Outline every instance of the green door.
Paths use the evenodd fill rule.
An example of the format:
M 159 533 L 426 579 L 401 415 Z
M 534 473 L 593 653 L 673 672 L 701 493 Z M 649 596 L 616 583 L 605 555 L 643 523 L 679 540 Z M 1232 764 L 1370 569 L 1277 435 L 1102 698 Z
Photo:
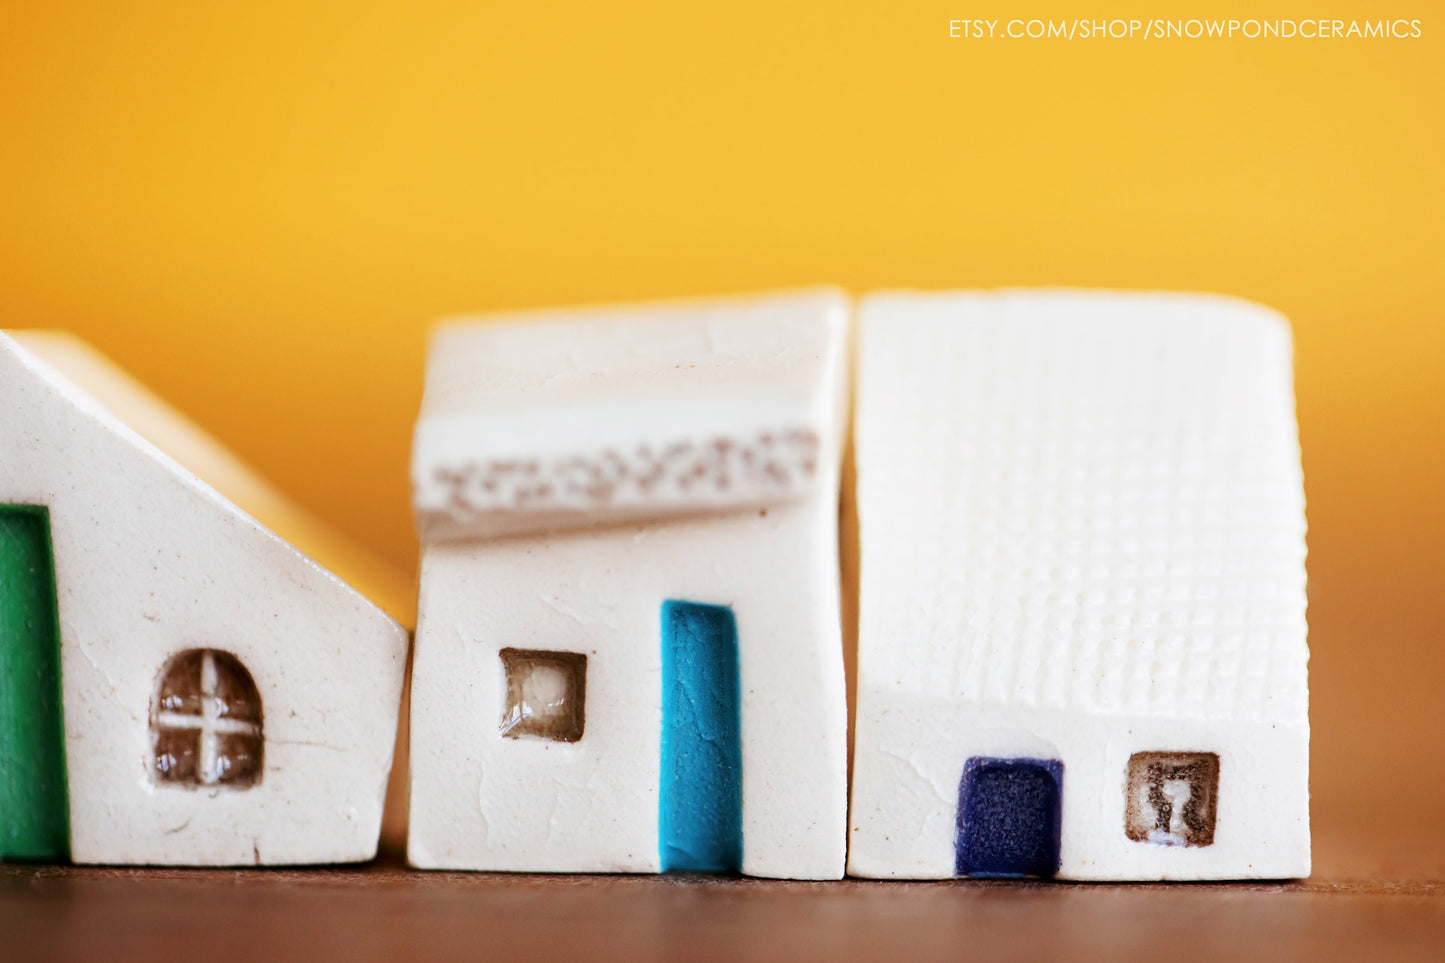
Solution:
M 48 512 L 43 506 L 0 505 L 0 859 L 53 860 L 69 856 L 68 806 L 62 710 L 58 617 Z

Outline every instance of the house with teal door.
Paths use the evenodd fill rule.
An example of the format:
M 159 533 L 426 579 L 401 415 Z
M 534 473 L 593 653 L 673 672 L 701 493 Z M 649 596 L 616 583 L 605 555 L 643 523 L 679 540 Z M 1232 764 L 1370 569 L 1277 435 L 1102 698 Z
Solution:
M 418 629 L 412 687 L 409 860 L 422 868 L 580 872 L 731 872 L 783 878 L 838 878 L 843 873 L 846 817 L 846 720 L 838 568 L 838 492 L 845 423 L 849 301 L 839 291 L 819 291 L 461 319 L 440 327 L 433 338 L 413 453 L 414 506 L 423 544 Z
M 368 859 L 375 853 L 399 709 L 408 643 L 407 632 L 348 585 L 272 532 L 158 446 L 216 467 L 230 456 L 85 344 L 61 334 L 0 333 L 0 859 L 110 864 L 213 865 L 346 862 Z M 144 416 L 144 436 L 119 413 Z

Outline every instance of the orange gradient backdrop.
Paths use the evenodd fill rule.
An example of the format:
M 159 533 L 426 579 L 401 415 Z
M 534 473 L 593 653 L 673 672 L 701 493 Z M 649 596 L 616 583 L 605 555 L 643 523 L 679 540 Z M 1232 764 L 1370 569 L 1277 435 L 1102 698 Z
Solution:
M 415 563 L 405 466 L 430 320 L 455 311 L 747 290 L 828 281 L 859 291 L 880 286 L 1084 285 L 1221 291 L 1265 302 L 1294 319 L 1309 512 L 1316 813 L 1323 823 L 1385 799 L 1399 818 L 1445 818 L 1445 591 L 1445 393 L 1445 10 L 1420 0 L 1250 4 L 1225 16 L 1421 18 L 1420 40 L 984 41 L 949 39 L 949 18 L 1211 16 L 1210 2 L 858 3 L 607 4 L 115 3 L 78 6 L 8 0 L 0 14 L 0 327 L 68 327 L 93 342 L 314 510 L 405 568 Z

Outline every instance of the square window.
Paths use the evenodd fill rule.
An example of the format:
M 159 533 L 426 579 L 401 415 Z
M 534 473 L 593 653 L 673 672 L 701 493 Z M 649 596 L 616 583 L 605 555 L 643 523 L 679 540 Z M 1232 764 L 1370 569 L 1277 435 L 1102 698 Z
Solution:
M 1127 837 L 1133 841 L 1175 846 L 1209 846 L 1214 840 L 1220 757 L 1214 753 L 1153 751 L 1132 754 L 1128 763 L 1125 829 Z
M 579 653 L 504 648 L 500 653 L 506 680 L 504 713 L 499 732 L 507 738 L 535 737 L 559 742 L 577 742 L 583 735 L 586 670 L 586 656 Z

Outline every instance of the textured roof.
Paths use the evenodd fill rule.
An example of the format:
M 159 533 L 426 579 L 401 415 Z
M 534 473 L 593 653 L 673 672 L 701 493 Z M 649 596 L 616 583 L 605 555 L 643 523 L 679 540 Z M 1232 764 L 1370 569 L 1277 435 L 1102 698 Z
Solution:
M 835 459 L 839 446 L 848 302 L 840 292 L 825 290 L 767 296 L 542 312 L 457 321 L 439 329 L 431 345 L 426 390 L 413 453 L 413 491 L 420 527 L 425 537 L 469 537 L 778 501 L 813 491 L 823 463 Z
M 879 690 L 966 698 L 978 702 L 1171 717 L 1303 720 L 1307 700 L 1303 492 L 1292 391 L 1290 334 L 1282 317 L 1247 303 L 1213 297 L 1058 292 L 963 295 L 881 294 L 862 303 L 856 435 L 862 560 L 861 684 Z

